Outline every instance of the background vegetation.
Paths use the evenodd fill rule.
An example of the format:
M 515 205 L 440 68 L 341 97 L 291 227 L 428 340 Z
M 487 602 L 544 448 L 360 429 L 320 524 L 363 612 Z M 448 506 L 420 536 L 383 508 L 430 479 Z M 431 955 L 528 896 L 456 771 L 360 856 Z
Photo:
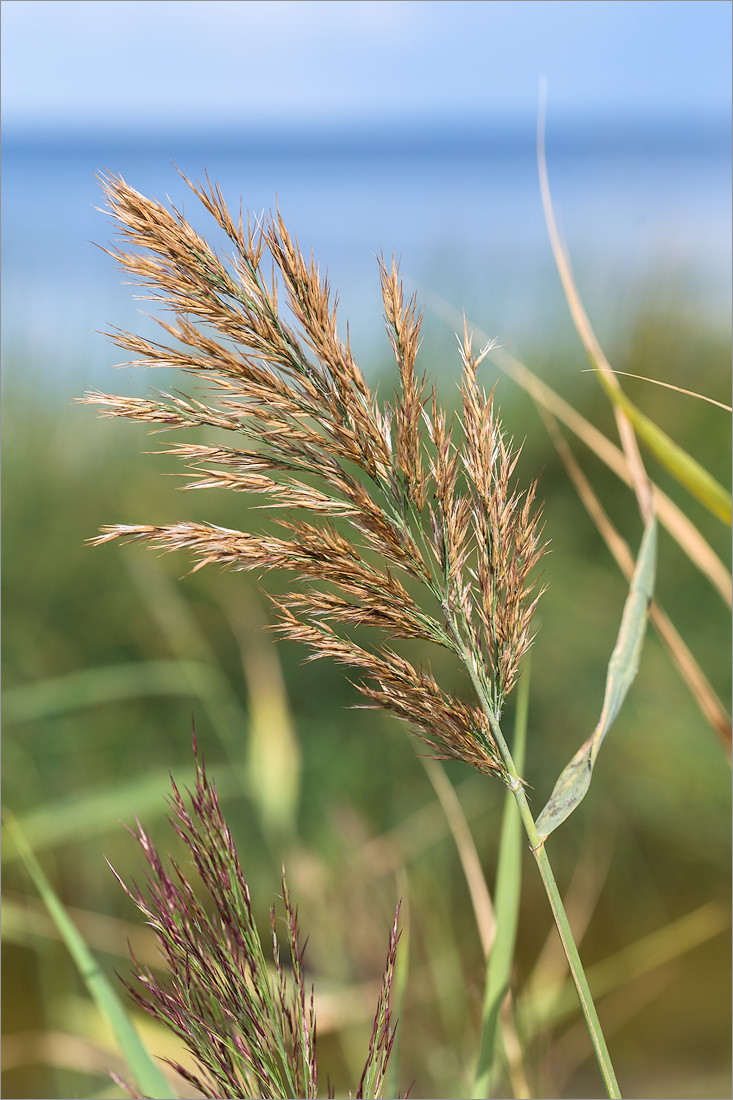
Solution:
M 143 958 L 151 944 L 103 857 L 127 879 L 143 873 L 138 849 L 120 824 L 138 815 L 164 851 L 173 841 L 164 820 L 169 769 L 181 785 L 192 782 L 191 719 L 222 799 L 265 933 L 283 862 L 309 943 L 305 961 L 316 981 L 320 1064 L 340 1096 L 355 1085 L 368 1036 L 395 903 L 402 896 L 404 991 L 398 1033 L 399 1085 L 417 1097 L 466 1095 L 477 1047 L 484 967 L 469 894 L 445 816 L 419 758 L 423 749 L 395 719 L 353 706 L 360 700 L 339 668 L 302 662 L 302 651 L 267 634 L 266 581 L 206 571 L 189 576 L 183 556 L 158 557 L 138 547 L 83 547 L 102 523 L 199 519 L 247 529 L 248 499 L 223 492 L 176 496 L 172 464 L 140 453 L 156 447 L 140 424 L 97 422 L 91 409 L 59 403 L 32 384 L 33 363 L 6 361 L 4 404 L 4 802 L 20 820 L 61 896 L 108 972 L 127 973 L 127 938 Z M 581 948 L 594 989 L 622 1088 L 627 1096 L 725 1096 L 730 1083 L 730 771 L 726 755 L 650 629 L 638 679 L 606 744 L 584 805 L 548 844 L 576 928 L 588 924 Z M 535 814 L 544 804 L 559 771 L 595 725 L 627 586 L 579 502 L 532 403 L 502 376 L 496 393 L 506 427 L 524 443 L 520 476 L 525 483 L 539 473 L 551 554 L 545 559 L 541 627 L 532 658 L 527 778 Z M 4 871 L 5 1096 L 118 1096 L 105 1068 L 121 1068 L 71 962 L 8 845 Z M 561 996 L 537 1025 L 539 985 L 565 979 L 548 908 L 535 875 L 524 881 L 514 991 L 525 1003 L 526 1072 L 534 1095 L 588 1096 L 598 1092 L 597 1072 L 577 1006 Z M 606 350 L 613 367 L 658 378 L 728 401 L 729 333 L 700 323 L 674 292 L 659 284 L 620 325 Z M 718 595 L 664 534 L 660 538 L 658 596 L 724 701 L 730 697 L 729 614 Z M 730 424 L 725 411 L 627 379 L 629 396 L 725 484 L 730 466 Z M 612 413 L 578 346 L 547 342 L 525 358 L 528 366 L 612 437 Z M 503 787 L 453 762 L 445 766 L 469 821 L 489 883 L 493 880 Z M 619 530 L 637 548 L 641 527 L 632 494 L 577 445 L 577 455 Z M 418 363 L 437 374 L 443 398 L 450 399 L 459 357 L 443 355 L 448 341 L 432 321 Z M 648 460 L 651 474 L 687 510 L 725 561 L 730 534 Z M 155 1053 L 169 1053 L 171 1040 L 142 1020 L 142 1033 Z M 362 365 L 391 385 L 387 338 L 383 361 Z M 141 394 L 149 378 L 136 378 L 133 391 Z M 482 377 L 493 384 L 491 356 Z

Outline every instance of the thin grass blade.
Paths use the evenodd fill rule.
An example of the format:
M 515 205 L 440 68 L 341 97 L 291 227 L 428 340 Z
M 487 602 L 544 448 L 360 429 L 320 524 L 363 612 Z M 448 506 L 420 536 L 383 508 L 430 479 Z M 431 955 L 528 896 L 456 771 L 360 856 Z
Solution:
M 185 600 L 159 562 L 131 555 L 125 560 L 131 575 L 143 597 L 146 608 L 165 637 L 170 648 L 190 672 L 190 688 L 201 700 L 208 718 L 240 781 L 241 789 L 254 801 L 266 838 L 271 839 L 273 822 L 287 830 L 292 830 L 299 796 L 300 771 L 296 743 L 290 731 L 286 731 L 286 746 L 281 745 L 279 777 L 270 776 L 264 783 L 260 765 L 262 733 L 261 715 L 244 709 L 229 679 L 220 671 L 217 695 L 207 693 L 210 676 L 206 670 L 218 666 L 216 653 Z M 288 794 L 278 803 L 273 802 L 272 789 L 279 782 L 280 790 Z M 271 750 L 268 762 L 272 766 L 276 761 L 275 752 Z
M 601 745 L 610 727 L 618 714 L 637 672 L 647 623 L 649 605 L 653 596 L 656 558 L 656 522 L 653 517 L 645 529 L 621 624 L 617 642 L 609 663 L 604 701 L 601 716 L 593 733 L 575 755 L 559 777 L 550 799 L 535 823 L 541 843 L 572 813 L 588 791 L 596 759 Z
M 699 392 L 690 390 L 661 380 L 629 372 L 612 369 L 613 374 L 632 378 L 674 391 L 683 395 L 692 397 L 713 405 L 729 413 L 733 413 L 733 407 Z M 588 368 L 591 373 L 600 368 Z
M 26 867 L 77 966 L 91 997 L 113 1030 L 129 1069 L 144 1096 L 157 1100 L 172 1100 L 176 1095 L 142 1043 L 125 1008 L 51 886 L 17 822 L 11 815 L 6 815 L 5 824 Z
M 421 761 L 437 795 L 457 848 L 468 887 L 485 958 L 489 958 L 496 932 L 496 918 L 492 901 L 476 846 L 462 807 L 454 788 L 439 761 L 426 757 L 421 757 Z
M 569 262 L 557 229 L 550 193 L 544 146 L 544 93 L 539 110 L 537 149 L 541 194 L 552 251 L 574 325 L 591 365 L 596 369 L 598 379 L 615 409 L 620 433 L 630 466 L 639 465 L 634 481 L 642 512 L 646 519 L 648 512 L 645 505 L 647 494 L 642 485 L 644 476 L 633 435 L 624 423 L 625 419 L 669 472 L 712 512 L 731 526 L 731 495 L 693 458 L 675 443 L 628 399 L 598 342 L 580 297 Z
M 582 303 L 573 277 L 569 258 L 557 228 L 550 193 L 545 152 L 546 81 L 541 80 L 537 133 L 537 156 L 541 198 L 552 251 L 574 325 L 591 364 L 601 369 L 608 377 L 609 385 L 619 386 L 618 381 L 612 371 L 596 337 Z M 645 523 L 649 522 L 653 510 L 649 482 L 630 420 L 620 406 L 615 405 L 614 410 L 619 436 L 627 463 L 631 484 L 637 497 L 641 514 Z
M 221 674 L 219 695 L 213 698 L 207 691 L 210 679 L 209 673 L 199 674 L 202 667 L 216 667 L 218 663 L 217 655 L 196 620 L 191 610 L 159 562 L 139 558 L 133 555 L 125 557 L 125 563 L 136 586 L 140 592 L 147 612 L 156 623 L 173 654 L 184 662 L 190 677 L 191 692 L 200 698 L 209 720 L 222 746 L 227 753 L 244 790 L 250 789 L 245 759 L 246 745 L 243 734 L 248 728 L 248 717 L 227 677 Z
M 730 527 L 732 519 L 732 505 L 731 496 L 717 480 L 649 418 L 634 405 L 619 386 L 611 386 L 602 370 L 598 375 L 600 381 L 610 400 L 625 412 L 638 435 L 657 458 L 676 479 L 683 486 L 715 515 Z

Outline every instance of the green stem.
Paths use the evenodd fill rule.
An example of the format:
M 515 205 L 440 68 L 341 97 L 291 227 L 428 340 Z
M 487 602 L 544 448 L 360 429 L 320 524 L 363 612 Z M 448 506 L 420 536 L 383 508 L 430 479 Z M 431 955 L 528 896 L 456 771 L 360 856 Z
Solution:
M 494 738 L 511 781 L 508 785 L 513 792 L 526 833 L 549 901 L 579 999 L 590 1037 L 608 1095 L 613 1100 L 621 1096 L 610 1056 L 580 957 L 546 851 L 537 831 L 520 777 L 517 773 L 509 748 L 493 713 L 485 706 Z
M 511 791 L 506 789 L 494 894 L 496 922 L 496 936 L 487 960 L 487 970 L 484 995 L 481 1045 L 472 1096 L 476 1100 L 483 1100 L 491 1095 L 492 1081 L 496 1079 L 496 1068 L 501 1010 L 509 988 L 515 950 L 521 886 L 522 849 L 520 815 Z M 529 661 L 526 659 L 518 687 L 513 746 L 513 752 L 516 766 L 521 771 L 524 764 L 529 688 Z M 515 1096 L 530 1096 L 525 1082 L 517 1080 L 516 1070 L 511 1076 Z
M 621 1095 L 607 1046 L 580 957 L 548 857 L 536 828 L 523 786 L 508 745 L 503 735 L 485 683 L 455 624 L 447 616 L 447 621 L 488 721 L 506 772 L 505 782 L 514 795 L 523 825 L 543 883 L 578 995 L 588 1031 L 609 1098 L 617 1100 Z

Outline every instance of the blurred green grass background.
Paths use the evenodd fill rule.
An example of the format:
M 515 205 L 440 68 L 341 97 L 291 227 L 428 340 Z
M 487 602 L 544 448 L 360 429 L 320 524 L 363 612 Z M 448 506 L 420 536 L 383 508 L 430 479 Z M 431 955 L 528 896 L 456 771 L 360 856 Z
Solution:
M 322 661 L 304 665 L 302 651 L 267 634 L 269 579 L 205 570 L 190 576 L 184 556 L 158 557 L 138 547 L 84 547 L 102 523 L 199 519 L 247 530 L 262 520 L 248 498 L 223 492 L 177 494 L 172 461 L 143 454 L 170 437 L 150 437 L 140 424 L 97 421 L 91 408 L 69 405 L 33 382 L 36 366 L 7 355 L 3 400 L 4 803 L 19 818 L 61 896 L 108 970 L 126 973 L 126 936 L 144 953 L 151 946 L 104 858 L 126 879 L 143 874 L 140 853 L 120 823 L 139 817 L 164 851 L 175 846 L 164 819 L 169 769 L 179 785 L 192 782 L 191 716 L 210 776 L 217 782 L 263 930 L 284 861 L 308 946 L 306 959 L 324 1003 L 319 1023 L 319 1065 L 341 1096 L 358 1081 L 395 902 L 403 896 L 409 970 L 399 1029 L 400 1087 L 417 1097 L 466 1095 L 477 1051 L 483 971 L 480 943 L 454 842 L 419 758 L 422 748 L 395 719 L 354 706 L 359 700 L 343 671 Z M 589 967 L 612 958 L 610 989 L 598 1005 L 625 1096 L 714 1097 L 730 1095 L 730 827 L 730 770 L 726 756 L 650 628 L 638 679 L 604 747 L 588 798 L 550 843 L 555 872 L 590 920 L 580 951 Z M 496 390 L 506 427 L 523 445 L 519 478 L 539 476 L 550 549 L 532 663 L 527 778 L 536 815 L 562 767 L 595 725 L 627 587 L 581 505 L 529 399 L 502 376 Z M 120 1066 L 85 997 L 80 979 L 34 898 L 27 877 L 6 844 L 4 855 L 4 1096 L 118 1096 L 105 1071 Z M 616 329 L 605 349 L 613 366 L 729 400 L 730 332 L 697 319 L 660 283 Z M 725 703 L 730 699 L 730 619 L 717 593 L 664 534 L 660 545 L 658 597 Z M 628 396 L 726 485 L 730 467 L 730 421 L 725 411 L 628 379 Z M 575 1007 L 529 1039 L 526 1067 L 535 1095 L 594 1096 L 601 1084 Z M 614 439 L 612 413 L 578 346 L 561 340 L 534 347 L 526 364 Z M 453 762 L 445 768 L 463 803 L 490 886 L 493 882 L 503 788 Z M 523 886 L 515 986 L 520 996 L 551 932 L 551 916 L 529 863 Z M 642 529 L 632 494 L 582 448 L 572 446 L 619 530 L 636 549 Z M 648 460 L 650 474 L 687 511 L 726 562 L 730 534 Z M 419 364 L 438 375 L 441 397 L 451 401 L 457 366 L 447 368 L 442 337 L 435 353 L 426 338 Z M 640 968 L 628 978 L 620 951 L 669 928 L 668 960 L 656 966 L 653 939 L 643 942 Z M 363 365 L 391 391 L 387 340 L 382 362 Z M 461 691 L 455 671 L 431 653 L 434 670 Z M 163 1053 L 166 1038 L 143 1023 L 153 1053 Z M 675 922 L 700 909 L 699 933 Z M 137 375 L 135 391 L 166 380 Z M 493 385 L 490 357 L 483 376 Z

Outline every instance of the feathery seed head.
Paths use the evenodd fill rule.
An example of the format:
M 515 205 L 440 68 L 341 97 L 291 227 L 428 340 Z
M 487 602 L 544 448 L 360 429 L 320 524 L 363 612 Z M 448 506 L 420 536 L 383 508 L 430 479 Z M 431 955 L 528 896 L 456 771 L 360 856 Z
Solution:
M 316 1099 L 318 1092 L 314 991 L 306 989 L 303 947 L 299 944 L 298 917 L 282 872 L 282 895 L 290 975 L 282 961 L 274 907 L 270 911 L 272 962 L 268 965 L 253 915 L 250 894 L 230 832 L 220 808 L 215 786 L 208 781 L 203 763 L 199 763 L 194 736 L 196 784 L 187 804 L 172 780 L 170 824 L 187 849 L 214 909 L 206 908 L 182 871 L 172 860 L 169 872 L 139 822 L 135 834 L 149 867 L 143 888 L 118 880 L 153 930 L 168 967 L 165 980 L 133 959 L 133 981 L 125 985 L 137 1004 L 180 1037 L 194 1058 L 195 1072 L 175 1062 L 168 1063 L 206 1098 L 264 1097 Z M 389 940 L 386 964 L 371 1039 L 357 1096 L 380 1098 L 395 1031 L 390 1018 L 390 996 L 398 938 L 398 906 Z
M 235 434 L 227 447 L 185 443 L 168 448 L 195 474 L 186 489 L 222 486 L 260 496 L 281 513 L 282 539 L 186 521 L 165 526 L 119 524 L 104 528 L 96 543 L 122 537 L 193 555 L 196 569 L 211 563 L 244 570 L 288 569 L 298 587 L 277 601 L 280 633 L 357 670 L 365 678 L 357 685 L 370 703 L 396 713 L 441 755 L 465 760 L 483 772 L 505 775 L 491 731 L 531 641 L 531 617 L 540 594 L 531 578 L 542 552 L 541 509 L 533 509 L 536 485 L 521 493 L 512 482 L 518 454 L 503 432 L 493 402 L 477 381 L 477 369 L 493 345 L 474 355 L 467 328 L 459 345 L 463 366 L 461 415 L 450 423 L 433 387 L 415 373 L 421 323 L 415 299 L 405 302 L 397 264 L 378 260 L 387 329 L 398 367 L 399 385 L 392 402 L 379 405 L 337 329 L 337 308 L 313 258 L 306 262 L 278 211 L 253 228 L 231 218 L 218 186 L 189 185 L 229 239 L 235 253 L 227 264 L 174 208 L 171 212 L 112 175 L 102 184 L 113 216 L 132 251 L 111 250 L 128 273 L 174 315 L 175 323 L 159 322 L 178 348 L 117 331 L 112 338 L 147 366 L 176 366 L 209 386 L 205 400 L 167 394 L 137 400 L 89 392 L 83 400 L 103 407 L 103 415 L 141 420 L 168 431 L 209 425 Z M 475 704 L 444 692 L 426 669 L 416 668 L 379 638 L 368 649 L 356 644 L 347 631 L 356 624 L 374 627 L 389 639 L 417 639 L 447 647 L 464 662 L 476 694 Z M 423 587 L 437 613 L 421 608 L 398 574 Z M 279 307 L 278 278 L 284 288 L 288 317 Z M 262 266 L 268 254 L 274 274 L 267 278 Z

